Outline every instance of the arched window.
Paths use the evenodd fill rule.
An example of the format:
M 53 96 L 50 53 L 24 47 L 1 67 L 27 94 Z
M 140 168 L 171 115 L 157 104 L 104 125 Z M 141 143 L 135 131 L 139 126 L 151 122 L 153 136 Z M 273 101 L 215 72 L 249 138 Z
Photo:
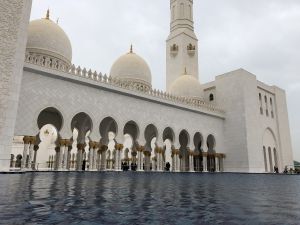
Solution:
M 261 101 L 262 100 L 262 96 L 260 92 L 259 94 L 259 100 Z
M 270 98 L 270 104 L 272 107 L 273 103 L 272 98 Z
M 265 103 L 267 103 L 267 96 L 263 97 L 265 98 Z
M 263 114 L 263 109 L 264 108 L 260 107 L 260 112 L 262 116 Z
M 214 101 L 214 96 L 215 95 L 211 94 L 209 96 L 209 101 Z

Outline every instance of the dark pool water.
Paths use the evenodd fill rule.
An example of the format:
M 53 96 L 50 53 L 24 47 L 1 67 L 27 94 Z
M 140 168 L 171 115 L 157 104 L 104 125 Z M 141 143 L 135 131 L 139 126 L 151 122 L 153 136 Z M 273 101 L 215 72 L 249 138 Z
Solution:
M 300 176 L 264 175 L 230 174 L 183 174 L 161 173 L 110 173 L 36 173 L 5 175 L 0 175 L 0 224 L 7 224 L 129 224 L 148 224 L 169 225 L 181 224 L 185 225 L 194 224 L 300 224 Z

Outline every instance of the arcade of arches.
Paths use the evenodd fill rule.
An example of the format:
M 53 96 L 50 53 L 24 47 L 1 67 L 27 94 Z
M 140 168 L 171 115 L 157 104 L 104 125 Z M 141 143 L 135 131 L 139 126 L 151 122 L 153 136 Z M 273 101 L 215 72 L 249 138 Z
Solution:
M 119 127 L 116 121 L 111 117 L 107 117 L 102 120 L 98 127 L 100 136 L 99 140 L 92 140 L 90 136 L 92 130 L 97 130 L 88 114 L 81 112 L 74 116 L 71 122 L 70 127 L 73 135 L 70 137 L 61 137 L 60 132 L 63 126 L 63 118 L 61 113 L 52 106 L 41 111 L 37 119 L 37 125 L 39 129 L 39 133 L 35 136 L 22 136 L 23 144 L 22 153 L 11 155 L 11 167 L 27 170 L 47 170 L 70 171 L 80 171 L 84 170 L 95 171 L 119 171 L 124 170 L 147 171 L 195 172 L 222 172 L 225 155 L 215 151 L 216 141 L 215 137 L 211 134 L 204 138 L 200 132 L 195 133 L 192 137 L 186 130 L 182 130 L 177 137 L 171 127 L 166 127 L 160 135 L 155 125 L 151 124 L 147 125 L 142 131 L 134 120 L 127 122 L 124 127 Z M 116 139 L 118 132 L 123 132 L 123 143 L 118 143 Z M 178 140 L 178 146 L 174 145 L 176 137 Z M 160 147 L 157 143 L 162 143 Z

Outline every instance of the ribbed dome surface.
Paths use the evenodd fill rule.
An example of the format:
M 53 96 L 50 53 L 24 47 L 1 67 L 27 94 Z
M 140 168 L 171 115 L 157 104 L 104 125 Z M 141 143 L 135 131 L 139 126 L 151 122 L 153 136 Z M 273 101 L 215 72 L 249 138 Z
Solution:
M 65 62 L 70 64 L 72 60 L 72 47 L 70 41 L 68 37 L 64 31 L 60 26 L 49 19 L 41 19 L 35 20 L 30 22 L 28 30 L 28 39 L 26 48 L 27 52 L 34 53 L 57 58 Z
M 111 77 L 136 82 L 143 83 L 149 86 L 151 86 L 152 78 L 150 69 L 148 65 L 143 58 L 132 52 L 131 52 L 122 56 L 116 60 L 111 69 L 110 73 Z
M 203 98 L 202 97 L 202 90 L 201 86 L 199 82 L 194 76 L 188 75 L 182 75 L 173 82 L 170 87 L 169 92 L 174 95 L 176 96 L 192 98 L 199 99 Z

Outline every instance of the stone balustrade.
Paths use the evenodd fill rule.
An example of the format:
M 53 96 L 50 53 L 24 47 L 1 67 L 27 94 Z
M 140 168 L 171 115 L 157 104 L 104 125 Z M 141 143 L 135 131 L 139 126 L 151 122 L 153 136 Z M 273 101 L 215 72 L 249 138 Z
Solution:
M 125 89 L 141 93 L 142 94 L 165 100 L 170 101 L 174 103 L 185 105 L 194 108 L 201 108 L 213 112 L 224 114 L 225 112 L 221 109 L 215 105 L 206 102 L 202 99 L 198 99 L 182 97 L 173 95 L 172 94 L 155 89 L 150 89 L 146 86 L 141 83 L 130 81 L 125 81 L 111 77 L 106 74 L 98 73 L 90 69 L 82 68 L 79 66 L 76 67 L 74 64 L 70 66 L 64 62 L 58 59 L 52 57 L 26 53 L 25 62 L 31 64 L 32 64 L 70 74 L 72 75 L 81 77 L 101 83 Z

